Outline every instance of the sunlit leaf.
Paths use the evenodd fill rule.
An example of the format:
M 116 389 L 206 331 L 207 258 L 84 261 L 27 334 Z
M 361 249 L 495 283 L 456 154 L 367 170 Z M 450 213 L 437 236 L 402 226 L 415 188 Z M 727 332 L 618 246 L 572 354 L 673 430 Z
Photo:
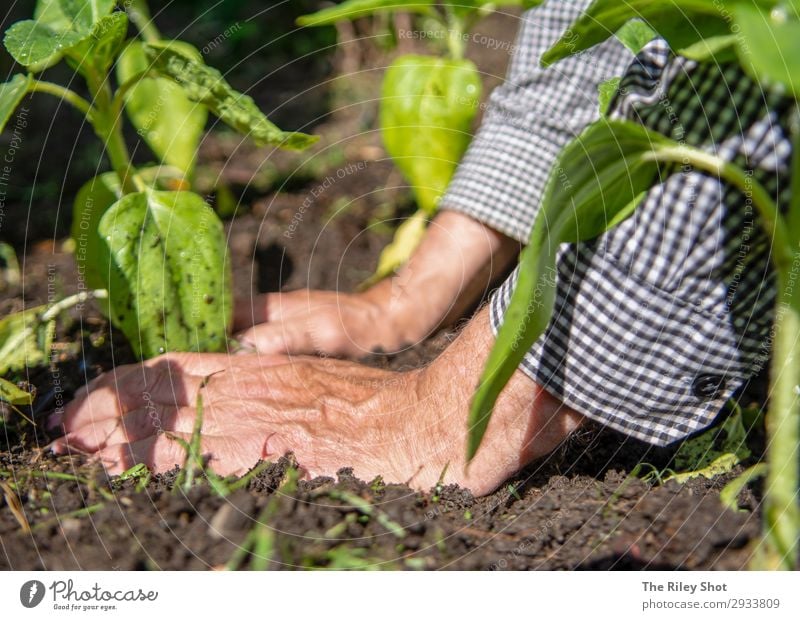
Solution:
M 599 110 L 601 115 L 605 115 L 608 111 L 610 104 L 618 90 L 621 79 L 622 78 L 616 77 L 603 81 L 598 86 L 598 96 Z
M 18 74 L 9 81 L 0 85 L 0 132 L 2 132 L 13 113 L 26 94 L 31 80 L 26 75 Z
M 86 33 L 79 33 L 72 31 L 54 31 L 47 25 L 30 20 L 24 20 L 14 24 L 5 32 L 4 44 L 8 52 L 19 64 L 28 68 L 33 72 L 42 70 L 59 61 L 66 50 L 74 46 L 85 38 Z
M 118 176 L 112 171 L 95 177 L 83 185 L 77 195 L 74 203 L 71 234 L 75 245 L 75 258 L 79 276 L 84 278 L 89 289 L 106 289 L 108 273 L 104 267 L 108 266 L 107 246 L 100 237 L 97 228 L 102 217 L 111 206 L 118 201 L 122 194 Z
M 98 229 L 109 248 L 109 301 L 111 321 L 124 332 L 138 356 L 151 357 L 167 351 L 219 351 L 224 349 L 232 315 L 230 268 L 222 223 L 202 197 L 191 192 L 150 191 L 125 195 L 103 215 Z
M 206 106 L 190 101 L 181 86 L 171 79 L 164 77 L 148 77 L 133 86 L 126 95 L 126 111 L 132 123 L 140 135 L 163 162 L 178 168 L 188 175 L 193 170 L 197 149 L 205 128 L 207 117 Z M 117 66 L 117 78 L 122 84 L 149 69 L 150 64 L 141 42 L 133 41 L 122 51 Z M 180 45 L 184 54 L 194 56 L 199 63 L 202 57 L 191 45 L 173 41 L 173 45 Z
M 0 320 L 0 375 L 40 365 L 47 361 L 49 350 L 47 339 L 40 329 L 39 315 L 45 310 L 46 306 L 38 306 L 15 313 L 9 315 Z
M 800 21 L 784 17 L 779 20 L 774 19 L 770 14 L 755 7 L 743 4 L 735 9 L 736 22 L 740 27 L 737 39 L 737 50 L 743 66 L 756 80 L 773 82 L 782 85 L 796 97 L 800 96 Z
M 0 378 L 0 401 L 19 406 L 32 404 L 33 400 L 33 396 L 31 393 L 19 388 L 14 384 L 4 379 Z
M 259 146 L 271 145 L 286 149 L 303 150 L 317 141 L 318 137 L 296 132 L 286 132 L 281 130 L 262 113 L 252 98 L 236 91 L 230 86 L 219 71 L 200 62 L 180 48 L 170 43 L 155 44 L 144 45 L 146 55 L 156 70 L 161 74 L 173 80 L 182 87 L 189 100 L 204 105 L 224 122 L 239 132 L 251 138 Z
M 624 24 L 616 33 L 615 35 L 626 48 L 634 54 L 638 54 L 641 49 L 650 41 L 657 36 L 656 32 L 648 25 L 640 19 L 632 19 Z
M 753 481 L 767 474 L 768 468 L 767 463 L 759 463 L 750 467 L 726 485 L 720 492 L 719 496 L 721 503 L 734 512 L 740 511 L 739 507 L 738 498 L 739 494 Z
M 478 109 L 481 92 L 481 79 L 473 63 L 467 60 L 458 61 L 431 56 L 405 55 L 395 60 L 387 70 L 383 80 L 380 119 L 381 134 L 387 151 L 396 165 L 411 184 L 418 206 L 431 216 L 434 212 L 472 138 L 472 124 Z
M 68 58 L 78 70 L 87 65 L 94 67 L 99 75 L 103 75 L 108 71 L 115 59 L 126 37 L 128 26 L 128 18 L 124 12 L 115 12 L 102 18 L 92 26 L 89 35 L 67 52 Z
M 393 274 L 398 269 L 407 262 L 424 237 L 427 225 L 427 217 L 425 211 L 419 210 L 398 226 L 393 239 L 381 252 L 375 273 L 361 286 L 365 287 L 371 285 Z
M 561 59 L 588 49 L 610 37 L 632 19 L 639 19 L 649 26 L 669 43 L 673 49 L 683 49 L 705 38 L 730 34 L 733 22 L 730 18 L 732 8 L 742 0 L 628 0 L 624 2 L 617 0 L 595 0 L 591 4 L 550 49 L 543 54 L 541 61 L 543 66 L 547 66 Z M 776 0 L 752 0 L 756 5 L 769 8 L 776 4 Z

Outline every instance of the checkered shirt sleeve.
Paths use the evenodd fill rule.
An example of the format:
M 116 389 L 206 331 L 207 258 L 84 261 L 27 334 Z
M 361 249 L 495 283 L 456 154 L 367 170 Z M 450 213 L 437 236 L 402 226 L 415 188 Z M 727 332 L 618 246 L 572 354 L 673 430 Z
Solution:
M 776 288 L 769 260 L 769 242 L 746 195 L 710 176 L 689 169 L 676 171 L 648 193 L 633 216 L 599 238 L 582 244 L 564 244 L 559 251 L 555 313 L 545 333 L 525 356 L 520 369 L 568 405 L 597 421 L 654 445 L 668 445 L 710 425 L 745 382 L 767 364 Z M 566 141 L 597 117 L 597 84 L 616 69 L 623 79 L 611 107 L 611 117 L 632 120 L 742 166 L 782 207 L 788 204 L 788 169 L 791 152 L 788 130 L 791 104 L 779 94 L 766 91 L 742 73 L 738 66 L 697 63 L 672 54 L 663 40 L 655 39 L 634 59 L 612 41 L 592 49 L 588 58 L 567 59 L 546 70 L 538 68 L 538 57 L 587 3 L 549 2 L 526 14 L 509 80 L 491 99 L 500 112 L 489 114 L 445 196 L 443 207 L 465 213 L 514 238 L 526 240 L 537 211 L 544 184 L 557 153 Z M 516 270 L 490 298 L 491 325 L 496 334 L 516 283 Z

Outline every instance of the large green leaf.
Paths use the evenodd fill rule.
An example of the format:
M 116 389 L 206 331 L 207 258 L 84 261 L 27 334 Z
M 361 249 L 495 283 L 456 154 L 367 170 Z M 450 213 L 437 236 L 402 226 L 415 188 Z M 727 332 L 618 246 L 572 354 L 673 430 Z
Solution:
M 34 12 L 34 19 L 38 22 L 45 24 L 55 31 L 69 30 L 72 26 L 72 20 L 63 13 L 60 0 L 38 0 Z
M 88 33 L 79 33 L 71 30 L 55 31 L 48 25 L 30 20 L 26 20 L 15 23 L 5 32 L 4 44 L 10 55 L 21 65 L 27 67 L 31 72 L 41 71 L 58 62 L 66 51 L 82 41 Z
M 383 12 L 398 12 L 403 11 L 421 13 L 432 13 L 434 0 L 347 0 L 340 4 L 322 10 L 312 14 L 302 16 L 296 19 L 298 26 L 316 26 L 327 25 L 346 20 L 353 20 L 365 16 Z
M 189 100 L 204 105 L 224 122 L 239 132 L 252 138 L 257 145 L 262 146 L 271 145 L 286 149 L 303 150 L 317 141 L 319 137 L 297 132 L 284 132 L 268 120 L 258 107 L 251 97 L 235 91 L 227 82 L 219 71 L 204 64 L 180 47 L 167 42 L 144 44 L 144 50 L 149 60 L 159 73 L 173 80 L 182 87 Z
M 662 135 L 630 122 L 601 119 L 590 126 L 561 151 L 551 171 L 540 208 L 533 226 L 529 243 L 522 254 L 516 288 L 513 294 L 472 403 L 469 418 L 468 459 L 475 455 L 488 424 L 496 399 L 517 368 L 526 352 L 547 327 L 554 309 L 556 256 L 560 244 L 577 242 L 594 238 L 629 216 L 659 176 L 659 165 L 645 155 L 661 146 L 677 144 Z
M 14 384 L 4 379 L 0 378 L 0 402 L 6 402 L 17 406 L 33 404 L 33 394 L 19 388 Z
M 188 175 L 192 173 L 198 146 L 206 124 L 207 116 L 206 106 L 190 101 L 181 86 L 171 79 L 163 77 L 149 77 L 143 79 L 129 90 L 126 96 L 126 111 L 133 125 L 161 161 L 178 168 Z M 119 82 L 123 83 L 148 70 L 150 63 L 140 42 L 132 41 L 123 51 L 118 60 L 117 75 Z M 182 42 L 173 42 L 185 55 L 194 57 L 197 62 L 202 62 L 199 52 L 190 45 Z
M 777 19 L 768 12 L 760 10 L 756 7 L 744 5 L 735 8 L 734 16 L 740 27 L 736 40 L 738 53 L 744 68 L 758 81 L 766 80 L 782 85 L 796 97 L 800 97 L 800 21 L 784 15 Z
M 58 2 L 48 1 L 40 2 L 35 9 L 36 20 L 26 20 L 15 23 L 5 33 L 4 43 L 7 50 L 18 63 L 26 67 L 32 72 L 41 71 L 58 62 L 63 55 L 88 38 L 102 19 L 110 14 L 116 4 L 114 0 L 59 0 Z
M 21 74 L 17 74 L 9 81 L 0 85 L 0 132 L 2 132 L 6 124 L 16 108 L 25 96 L 27 92 L 30 82 L 30 77 Z
M 151 357 L 167 351 L 218 351 L 224 349 L 232 315 L 230 263 L 227 259 L 225 237 L 221 221 L 200 196 L 190 192 L 147 191 L 125 195 L 102 216 L 98 232 L 108 245 L 110 258 L 108 287 L 111 321 L 124 332 L 138 356 Z
M 387 70 L 383 80 L 380 113 L 381 132 L 384 144 L 394 162 L 411 184 L 419 207 L 429 214 L 433 213 L 472 137 L 471 128 L 480 101 L 481 87 L 480 77 L 473 63 L 467 60 L 459 61 L 431 56 L 405 55 L 395 60 Z
M 99 235 L 98 228 L 100 220 L 107 210 L 122 197 L 122 193 L 118 175 L 112 171 L 93 178 L 83 185 L 77 195 L 74 203 L 71 233 L 75 246 L 75 256 L 79 276 L 83 277 L 88 288 L 93 289 L 105 289 L 108 285 L 108 276 L 107 269 L 109 262 L 107 245 Z
M 128 26 L 128 19 L 125 12 L 115 12 L 102 18 L 92 26 L 89 35 L 67 52 L 68 60 L 78 71 L 88 65 L 93 67 L 99 75 L 105 75 L 114 61 L 126 37 Z
M 631 19 L 640 19 L 668 41 L 672 49 L 682 49 L 708 37 L 730 34 L 732 24 L 731 9 L 745 0 L 628 0 L 624 2 L 617 0 L 595 0 L 586 10 L 542 57 L 542 65 L 547 66 L 561 59 L 588 49 L 610 37 Z M 751 0 L 751 2 L 768 9 L 775 5 L 778 0 Z
M 109 15 L 116 5 L 116 0 L 59 0 L 61 12 L 72 24 L 72 28 L 77 31 L 87 32 L 104 17 Z

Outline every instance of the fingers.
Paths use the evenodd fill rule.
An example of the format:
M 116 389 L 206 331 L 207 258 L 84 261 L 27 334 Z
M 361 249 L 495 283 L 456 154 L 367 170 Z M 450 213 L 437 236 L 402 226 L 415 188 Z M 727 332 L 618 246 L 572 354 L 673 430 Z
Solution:
M 123 416 L 103 419 L 69 432 L 64 436 L 54 441 L 51 447 L 54 453 L 59 454 L 74 450 L 82 452 L 95 452 L 110 445 L 134 442 L 165 431 L 171 431 L 192 433 L 196 412 L 195 408 L 168 406 L 155 404 L 135 410 Z
M 182 367 L 173 361 L 156 359 L 120 373 L 110 373 L 97 379 L 78 392 L 75 399 L 66 406 L 62 417 L 56 416 L 47 422 L 50 429 L 62 425 L 67 433 L 89 424 L 110 418 L 114 419 L 136 409 L 161 404 L 176 406 L 188 406 L 194 404 L 197 393 L 204 381 L 204 376 L 182 371 Z M 215 361 L 206 368 L 220 368 L 220 364 Z
M 140 463 L 147 465 L 155 474 L 168 471 L 177 466 L 183 466 L 186 460 L 186 451 L 177 439 L 182 439 L 188 443 L 191 439 L 191 434 L 180 433 L 174 432 L 171 437 L 167 433 L 151 436 L 141 440 L 129 443 L 111 445 L 97 452 L 94 459 L 102 464 L 109 475 L 118 475 Z
M 307 313 L 312 300 L 319 297 L 326 298 L 337 293 L 308 290 L 304 289 L 285 293 L 269 293 L 236 300 L 234 307 L 234 331 L 240 331 L 262 323 L 279 323 L 299 314 Z
M 302 319 L 295 319 L 280 323 L 266 323 L 254 326 L 235 336 L 244 346 L 257 351 L 262 354 L 305 354 L 312 355 L 316 352 L 313 340 L 307 328 L 307 321 Z
M 245 298 L 237 298 L 234 303 L 233 322 L 233 327 L 235 331 L 246 329 L 260 323 L 267 322 L 268 318 L 269 293 Z
M 155 473 L 167 472 L 176 466 L 183 466 L 186 460 L 186 451 L 181 440 L 187 444 L 191 441 L 191 433 L 179 432 L 168 432 L 129 443 L 112 445 L 96 453 L 95 459 L 103 464 L 109 475 L 118 475 L 136 464 L 143 463 Z M 259 454 L 250 455 L 238 453 L 233 444 L 223 438 L 203 436 L 201 443 L 201 453 L 208 461 L 208 467 L 220 476 L 243 475 L 261 458 Z
M 164 405 L 176 407 L 189 406 L 194 408 L 198 391 L 208 381 L 215 386 L 222 382 L 221 390 L 224 396 L 228 382 L 235 391 L 239 377 L 263 374 L 264 369 L 287 364 L 287 357 L 279 355 L 240 356 L 215 354 L 178 353 L 165 355 L 139 364 L 122 367 L 97 378 L 76 392 L 74 400 L 68 404 L 64 411 L 54 414 L 47 420 L 46 427 L 49 432 L 61 427 L 67 434 L 87 425 L 109 419 L 113 420 L 139 408 L 151 408 L 155 405 Z M 211 397 L 215 390 L 208 390 Z

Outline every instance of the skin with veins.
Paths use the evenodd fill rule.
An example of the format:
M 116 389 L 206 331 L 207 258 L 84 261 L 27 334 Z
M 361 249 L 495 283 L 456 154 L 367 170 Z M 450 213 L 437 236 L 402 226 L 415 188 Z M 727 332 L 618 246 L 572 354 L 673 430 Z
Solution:
M 243 474 L 260 459 L 274 460 L 292 451 L 306 476 L 332 475 L 347 465 L 365 481 L 380 475 L 388 482 L 406 483 L 423 490 L 433 486 L 447 466 L 445 483 L 458 483 L 478 494 L 490 492 L 526 463 L 551 451 L 581 423 L 582 416 L 567 407 L 518 370 L 498 400 L 480 451 L 467 469 L 465 459 L 469 403 L 493 342 L 487 308 L 480 311 L 451 345 L 430 366 L 408 372 L 385 371 L 353 362 L 312 355 L 356 355 L 377 346 L 391 351 L 424 336 L 489 283 L 492 268 L 514 256 L 507 239 L 464 216 L 445 211 L 403 272 L 359 296 L 307 290 L 262 297 L 249 307 L 239 307 L 236 321 L 249 329 L 242 336 L 254 351 L 246 354 L 169 354 L 135 365 L 119 367 L 83 388 L 62 415 L 50 419 L 50 428 L 61 427 L 65 434 L 51 444 L 57 453 L 73 450 L 90 454 L 116 475 L 141 462 L 155 471 L 165 471 L 183 463 L 186 452 L 175 438 L 190 439 L 195 419 L 197 394 L 201 392 L 203 405 L 202 452 L 218 475 Z M 381 321 L 364 322 L 364 318 L 378 311 Z

